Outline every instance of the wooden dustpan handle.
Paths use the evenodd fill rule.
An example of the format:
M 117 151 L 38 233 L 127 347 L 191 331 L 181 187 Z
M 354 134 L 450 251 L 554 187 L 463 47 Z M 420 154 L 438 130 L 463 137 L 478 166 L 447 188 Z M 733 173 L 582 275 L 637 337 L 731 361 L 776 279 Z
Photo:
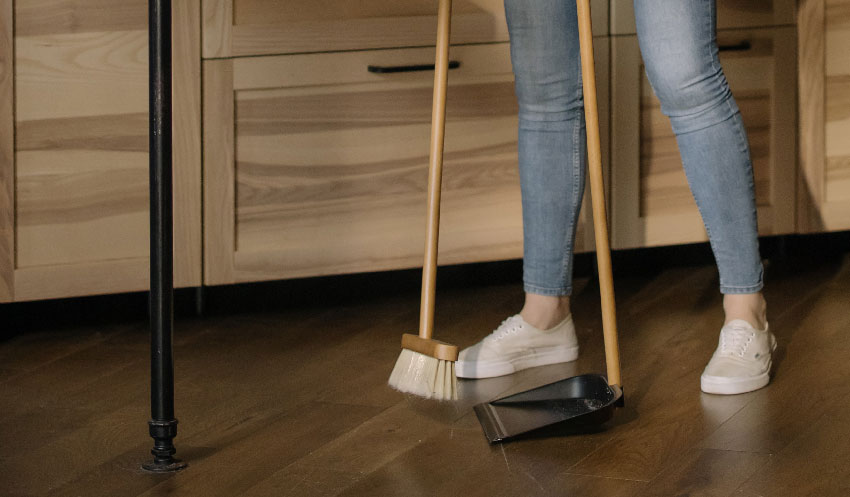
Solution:
M 609 384 L 621 386 L 619 353 L 611 261 L 601 161 L 601 147 L 600 140 L 590 10 L 589 0 L 577 0 L 577 7 L 585 113 L 587 136 L 588 171 L 590 176 L 595 240 L 600 287 L 603 328 L 608 379 Z
M 439 0 L 433 102 L 427 201 L 426 244 L 423 271 L 420 316 L 419 337 L 430 339 L 433 334 L 439 227 L 442 168 L 445 126 L 446 95 L 449 58 L 449 45 L 451 14 L 451 0 Z

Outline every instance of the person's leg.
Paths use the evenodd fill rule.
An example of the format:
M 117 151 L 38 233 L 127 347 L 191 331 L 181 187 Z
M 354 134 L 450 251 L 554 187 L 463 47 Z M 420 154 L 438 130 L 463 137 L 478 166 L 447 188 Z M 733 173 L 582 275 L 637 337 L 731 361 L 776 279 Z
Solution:
M 716 13 L 714 0 L 634 0 L 638 36 L 648 78 L 661 103 L 661 109 L 669 117 L 676 136 L 688 181 L 704 222 L 718 267 L 726 317 L 717 349 L 701 377 L 701 390 L 710 393 L 731 394 L 748 392 L 765 386 L 768 382 L 775 339 L 767 330 L 766 307 L 761 291 L 763 286 L 763 270 L 759 253 L 753 174 L 747 138 L 741 116 L 719 62 L 715 31 Z
M 662 111 L 669 117 L 676 136 L 689 184 L 702 216 L 718 266 L 727 320 L 744 319 L 763 329 L 765 304 L 761 295 L 763 271 L 758 248 L 757 223 L 753 174 L 746 134 L 739 111 L 719 62 L 715 31 L 715 2 L 711 0 L 635 0 L 635 15 L 639 40 L 648 78 L 661 103 Z
M 495 331 L 478 343 L 461 351 L 456 366 L 457 376 L 465 378 L 483 378 L 508 374 L 530 367 L 574 360 L 579 351 L 569 307 L 575 229 L 584 187 L 585 134 L 577 26 L 576 5 L 573 0 L 504 0 L 511 45 L 511 52 L 519 111 L 518 152 L 524 235 L 523 282 L 526 298 L 521 314 L 507 318 Z
M 569 314 L 574 238 L 585 178 L 585 135 L 576 10 L 575 2 L 567 0 L 504 0 L 511 43 L 511 52 L 519 110 L 518 153 L 521 186 L 524 235 L 524 262 L 523 279 L 526 301 L 520 313 L 526 321 L 540 329 L 547 329 L 563 321 Z

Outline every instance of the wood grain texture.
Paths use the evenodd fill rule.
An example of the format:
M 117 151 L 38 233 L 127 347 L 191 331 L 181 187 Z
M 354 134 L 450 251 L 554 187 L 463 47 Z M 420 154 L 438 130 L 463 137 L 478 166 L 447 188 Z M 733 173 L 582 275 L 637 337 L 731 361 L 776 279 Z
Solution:
M 636 260 L 657 261 L 616 280 L 622 335 L 626 405 L 602 431 L 578 435 L 524 440 L 498 446 L 489 446 L 471 409 L 475 403 L 584 372 L 603 370 L 598 292 L 594 281 L 577 280 L 572 304 L 582 355 L 573 363 L 530 369 L 504 377 L 461 382 L 458 403 L 436 403 L 405 397 L 385 385 L 399 351 L 398 334 L 416 328 L 419 289 L 385 274 L 382 286 L 373 276 L 334 280 L 344 298 L 332 304 L 285 304 L 287 296 L 274 297 L 262 309 L 179 319 L 175 328 L 176 404 L 180 430 L 176 440 L 177 456 L 190 462 L 189 471 L 157 477 L 137 471 L 151 447 L 145 427 L 149 335 L 143 321 L 95 325 L 74 318 L 0 342 L 0 357 L 19 374 L 0 378 L 0 393 L 7 402 L 0 416 L 0 458 L 7 466 L 2 488 L 7 496 L 126 496 L 178 494 L 267 496 L 456 495 L 631 497 L 761 495 L 843 497 L 847 490 L 847 435 L 850 428 L 846 296 L 850 288 L 850 255 L 838 250 L 810 253 L 816 243 L 769 262 L 771 281 L 765 289 L 771 323 L 780 344 L 771 385 L 759 391 L 732 397 L 700 394 L 698 378 L 715 345 L 723 317 L 713 263 L 671 267 L 647 250 Z M 490 332 L 505 315 L 522 307 L 521 283 L 482 281 L 474 270 L 461 285 L 444 287 L 437 295 L 437 326 L 443 336 L 465 348 Z
M 619 248 L 701 241 L 707 240 L 700 215 L 692 196 L 683 168 L 677 143 L 668 118 L 663 113 L 640 64 L 626 62 L 625 57 L 638 57 L 636 42 L 618 38 L 615 42 L 615 73 L 632 73 L 631 78 L 640 82 L 637 86 L 615 76 L 614 108 L 621 109 L 613 115 L 615 179 L 614 201 L 615 247 Z M 759 211 L 759 231 L 761 235 L 789 233 L 794 231 L 795 122 L 793 109 L 796 96 L 793 74 L 795 70 L 794 29 L 788 27 L 753 30 L 727 30 L 718 32 L 718 44 L 734 44 L 746 39 L 752 47 L 744 52 L 721 52 L 721 62 L 741 112 L 747 132 L 754 171 L 756 203 Z M 625 101 L 629 99 L 639 99 L 639 104 Z
M 14 225 L 15 187 L 14 126 L 15 115 L 14 110 L 14 51 L 13 6 L 12 0 L 1 0 L 0 5 L 0 302 L 6 302 L 14 299 L 14 262 L 15 240 Z
M 202 21 L 203 41 L 202 54 L 204 58 L 228 57 L 232 55 L 231 47 L 232 43 L 233 9 L 233 0 L 202 0 Z
M 206 0 L 204 4 L 204 57 L 208 58 L 344 50 L 353 50 L 423 46 L 432 46 L 436 37 L 436 5 L 418 0 L 384 0 L 368 2 L 342 2 L 331 0 L 297 0 L 282 4 L 269 0 Z M 457 44 L 503 42 L 509 39 L 501 0 L 455 0 L 453 7 L 451 40 Z M 594 0 L 594 32 L 601 36 L 607 34 L 607 2 Z
M 850 456 L 846 441 L 850 435 L 850 430 L 846 422 L 850 417 L 850 395 L 846 395 L 836 404 L 834 409 L 828 410 L 800 436 L 784 450 L 778 453 L 764 470 L 755 475 L 740 487 L 739 492 L 743 495 L 769 495 L 778 497 L 817 496 L 843 496 L 850 492 L 850 467 L 845 463 Z
M 800 6 L 799 47 L 801 55 L 799 67 L 800 93 L 799 109 L 801 128 L 801 165 L 800 186 L 803 190 L 798 202 L 801 232 L 840 230 L 850 228 L 850 171 L 850 147 L 846 138 L 850 129 L 850 65 L 847 61 L 845 48 L 850 41 L 850 2 L 843 0 L 801 2 Z
M 798 231 L 803 233 L 823 230 L 823 222 L 820 216 L 818 207 L 823 203 L 825 148 L 825 37 L 824 0 L 805 0 L 800 2 L 798 17 L 798 44 L 799 48 L 798 77 L 799 97 L 798 106 L 800 129 L 800 170 L 798 185 Z
M 206 62 L 206 118 L 207 260 L 206 281 L 213 284 L 420 266 L 421 261 L 424 199 L 432 87 L 430 73 L 375 74 L 366 70 L 367 65 L 403 65 L 433 60 L 433 48 L 232 59 L 229 63 Z M 506 44 L 452 47 L 452 57 L 462 64 L 449 74 L 448 115 L 440 264 L 513 258 L 521 256 L 521 215 L 516 162 L 516 102 Z M 600 68 L 600 108 L 603 113 L 604 160 L 607 167 L 608 41 L 600 38 L 597 54 Z M 579 252 L 592 249 L 592 238 L 584 232 L 591 215 L 587 209 L 578 228 L 576 248 Z M 218 184 L 232 179 L 233 185 Z
M 233 281 L 235 241 L 234 207 L 235 205 L 234 130 L 233 64 L 229 59 L 218 61 L 204 61 L 204 113 L 203 137 L 204 155 L 203 167 L 206 180 L 203 184 L 204 226 L 204 284 L 228 283 Z
M 215 83 L 205 92 L 214 108 L 206 114 L 207 152 L 207 188 L 221 191 L 210 195 L 223 200 L 220 212 L 211 215 L 208 245 L 207 281 L 216 283 L 419 266 L 423 247 L 424 201 L 432 87 L 431 73 L 374 74 L 365 70 L 368 63 L 390 65 L 433 59 L 433 48 L 247 59 L 235 60 L 231 77 L 223 63 L 207 62 L 208 76 Z M 441 245 L 441 263 L 518 257 L 521 253 L 521 227 L 516 159 L 516 106 L 506 44 L 453 48 L 452 57 L 461 60 L 461 68 L 451 71 L 449 81 Z M 233 242 L 217 238 L 233 227 Z M 230 263 L 236 272 L 226 277 Z M 216 184 L 232 178 L 233 185 Z
M 16 23 L 24 28 L 16 33 L 16 143 L 16 265 L 23 290 L 16 298 L 39 299 L 39 283 L 45 296 L 55 297 L 145 289 L 149 278 L 137 269 L 148 262 L 148 236 L 147 5 L 145 1 L 99 3 L 85 6 L 75 1 L 38 0 L 15 3 Z M 174 74 L 175 283 L 180 286 L 201 284 L 200 101 L 200 0 L 174 2 Z M 107 272 L 95 271 L 102 278 L 99 291 L 95 279 L 85 276 L 75 281 L 56 284 L 48 274 L 68 276 L 90 267 L 116 267 L 120 260 L 128 264 L 111 278 Z M 119 274 L 130 280 L 115 281 Z
M 639 493 L 640 497 L 668 497 L 673 495 L 693 497 L 726 497 L 732 495 L 734 491 L 771 461 L 771 455 L 759 453 L 727 451 L 704 449 L 694 449 L 686 453 L 678 463 L 671 464 L 669 470 L 662 473 L 649 484 L 644 492 Z
M 146 30 L 147 18 L 147 5 L 145 1 L 132 0 L 26 0 L 18 2 L 15 7 L 16 15 L 16 35 L 25 37 L 45 35 L 65 34 L 110 31 Z
M 295 1 L 282 6 L 276 2 L 260 0 L 216 0 L 205 2 L 205 31 L 210 33 L 209 41 L 205 42 L 204 57 L 209 58 L 268 54 L 398 47 L 408 46 L 433 45 L 436 35 L 436 6 L 409 0 L 354 3 Z M 456 43 L 507 41 L 507 35 L 502 4 L 494 0 L 475 2 L 459 0 L 454 8 L 452 41 Z
M 202 282 L 202 146 L 201 57 L 201 23 L 200 18 L 201 0 L 183 0 L 173 3 L 173 22 L 177 28 L 173 30 L 173 67 L 178 69 L 173 72 L 173 146 L 174 205 L 180 206 L 174 210 L 175 242 L 174 246 L 175 280 L 178 285 L 200 286 Z

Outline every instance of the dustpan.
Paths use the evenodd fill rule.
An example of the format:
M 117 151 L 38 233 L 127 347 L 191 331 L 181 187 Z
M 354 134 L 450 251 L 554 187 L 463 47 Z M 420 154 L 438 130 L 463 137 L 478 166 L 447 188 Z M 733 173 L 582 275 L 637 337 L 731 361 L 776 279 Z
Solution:
M 526 391 L 489 402 L 476 405 L 474 409 L 487 439 L 491 443 L 504 442 L 512 438 L 582 433 L 595 428 L 611 419 L 615 408 L 623 405 L 623 390 L 617 385 L 610 385 L 604 376 L 597 374 L 587 374 L 561 380 Z
M 621 386 L 613 285 L 601 161 L 601 156 L 589 0 L 577 0 L 577 6 L 587 139 L 588 172 L 590 177 L 596 250 L 600 287 L 604 341 L 608 376 L 587 374 L 564 379 L 523 392 L 476 405 L 474 409 L 488 440 L 493 443 L 526 436 L 585 432 L 595 428 L 611 419 L 615 408 L 623 406 L 624 400 Z

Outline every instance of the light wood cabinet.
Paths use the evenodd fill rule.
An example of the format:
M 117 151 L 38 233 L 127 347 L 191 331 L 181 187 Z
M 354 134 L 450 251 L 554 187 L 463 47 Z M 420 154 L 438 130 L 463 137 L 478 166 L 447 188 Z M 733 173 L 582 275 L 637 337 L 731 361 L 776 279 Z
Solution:
M 623 248 L 694 242 L 708 240 L 687 183 L 674 134 L 646 78 L 635 35 L 613 38 L 612 135 L 612 219 L 614 248 Z M 794 214 L 796 139 L 795 33 L 793 26 L 761 29 L 718 31 L 718 45 L 736 48 L 721 52 L 721 63 L 741 111 L 748 134 L 754 171 L 760 235 L 794 232 Z
M 175 281 L 178 286 L 230 283 L 419 266 L 422 258 L 432 72 L 374 73 L 367 67 L 433 64 L 437 2 L 418 0 L 354 2 L 339 0 L 183 0 L 174 3 Z M 142 290 L 148 286 L 147 7 L 146 0 L 0 0 L 0 302 Z M 750 44 L 748 50 L 727 51 L 720 56 L 747 126 L 754 165 L 761 234 L 850 229 L 850 14 L 850 0 L 717 0 L 720 45 Z M 440 264 L 522 257 L 522 220 L 516 158 L 516 107 L 502 0 L 455 0 L 451 58 L 461 64 L 450 73 Z M 703 241 L 707 239 L 686 182 L 672 132 L 645 78 L 634 30 L 633 0 L 593 0 L 593 15 L 603 152 L 615 249 Z M 587 194 L 577 238 L 577 251 L 593 250 Z
M 147 2 L 143 0 L 97 2 L 54 0 L 3 0 L 0 30 L 0 193 L 0 301 L 25 300 L 140 290 L 148 288 L 148 141 Z M 200 169 L 200 0 L 174 2 L 174 24 L 183 27 L 174 33 L 174 96 L 175 284 L 185 287 L 201 284 Z
M 799 66 L 801 142 L 801 155 L 798 212 L 799 232 L 818 232 L 850 229 L 850 55 L 850 0 L 800 0 L 799 35 L 800 57 Z
M 373 0 L 367 1 L 315 0 L 203 0 L 204 58 L 210 58 L 384 48 L 432 46 L 436 38 L 436 24 L 437 2 L 432 0 Z M 502 0 L 454 0 L 452 7 L 452 26 L 451 39 L 453 44 L 504 42 L 509 41 Z M 607 34 L 608 20 L 607 0 L 593 0 L 594 32 L 600 35 Z
M 420 266 L 424 246 L 425 196 L 433 72 L 370 73 L 368 66 L 394 67 L 429 63 L 435 54 L 428 48 L 214 60 L 204 61 L 205 233 L 205 282 L 211 284 Z M 522 225 L 516 157 L 516 105 L 507 43 L 451 47 L 451 58 L 461 65 L 450 71 L 449 81 L 440 245 L 440 264 L 513 258 L 522 256 Z

